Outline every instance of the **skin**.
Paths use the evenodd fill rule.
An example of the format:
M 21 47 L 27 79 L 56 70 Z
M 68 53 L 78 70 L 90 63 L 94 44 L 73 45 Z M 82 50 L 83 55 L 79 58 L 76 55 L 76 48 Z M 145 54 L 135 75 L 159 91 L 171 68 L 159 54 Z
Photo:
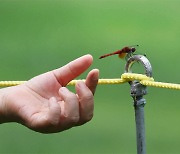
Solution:
M 90 67 L 93 61 L 92 55 L 85 55 L 73 61 L 62 67 L 46 73 L 42 74 L 31 79 L 25 83 L 18 86 L 0 89 L 0 123 L 12 122 L 16 122 L 21 124 L 35 131 L 43 133 L 54 133 L 62 131 L 68 129 L 72 127 L 81 125 L 91 120 L 93 116 L 94 102 L 94 95 L 98 80 L 99 75 L 99 71 L 96 69 L 91 70 L 88 74 L 85 82 L 80 81 L 75 85 L 76 93 L 73 93 L 66 88 L 66 85 L 72 80 L 81 74 Z

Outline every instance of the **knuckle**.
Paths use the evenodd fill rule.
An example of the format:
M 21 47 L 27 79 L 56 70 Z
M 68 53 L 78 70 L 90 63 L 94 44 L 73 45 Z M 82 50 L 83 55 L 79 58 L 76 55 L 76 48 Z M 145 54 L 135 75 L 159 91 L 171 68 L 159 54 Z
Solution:
M 67 101 L 77 100 L 77 96 L 73 93 L 70 93 L 67 99 L 69 100 Z
M 73 124 L 78 122 L 80 118 L 79 116 L 73 116 L 63 115 L 62 117 L 63 121 L 66 121 L 66 123 Z
M 87 101 L 92 101 L 93 99 L 93 95 L 91 91 L 90 91 L 86 93 L 85 93 L 83 97 L 81 98 Z
M 69 117 L 69 122 L 72 123 L 77 123 L 79 120 L 80 119 L 79 116 L 72 116 L 74 117 Z
M 59 123 L 59 119 L 57 118 L 53 118 L 49 116 L 44 119 L 45 121 L 45 123 L 49 124 L 51 126 L 57 126 Z

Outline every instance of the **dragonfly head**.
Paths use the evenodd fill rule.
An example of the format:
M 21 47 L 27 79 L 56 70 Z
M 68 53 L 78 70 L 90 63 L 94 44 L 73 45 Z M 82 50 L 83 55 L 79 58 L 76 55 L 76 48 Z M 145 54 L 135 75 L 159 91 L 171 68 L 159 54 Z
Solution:
M 134 53 L 139 46 L 140 45 L 135 45 L 131 46 L 130 51 L 131 49 L 131 53 Z
M 134 48 L 133 46 L 131 49 L 132 52 L 135 52 L 136 50 L 135 46 Z

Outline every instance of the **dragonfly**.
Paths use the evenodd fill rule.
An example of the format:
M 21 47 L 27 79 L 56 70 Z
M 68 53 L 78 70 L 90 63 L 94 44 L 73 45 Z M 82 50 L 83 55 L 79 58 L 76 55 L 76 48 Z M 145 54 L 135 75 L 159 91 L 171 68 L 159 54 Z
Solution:
M 121 59 L 131 57 L 136 50 L 136 48 L 140 45 L 135 45 L 133 46 L 125 46 L 125 47 L 121 49 L 111 53 L 105 54 L 99 57 L 99 59 L 106 58 L 106 57 L 118 54 L 119 58 L 123 58 Z

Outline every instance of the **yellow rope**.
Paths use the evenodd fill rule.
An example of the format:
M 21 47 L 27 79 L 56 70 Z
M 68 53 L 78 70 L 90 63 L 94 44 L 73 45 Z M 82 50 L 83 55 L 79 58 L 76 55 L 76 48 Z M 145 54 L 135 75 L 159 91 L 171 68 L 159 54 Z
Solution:
M 119 84 L 124 83 L 129 81 L 138 80 L 139 80 L 142 85 L 156 87 L 162 88 L 166 88 L 180 90 L 180 84 L 167 83 L 159 82 L 155 82 L 153 78 L 147 77 L 148 76 L 141 74 L 129 73 L 125 73 L 123 74 L 122 74 L 121 78 L 109 79 L 99 79 L 98 84 Z M 0 87 L 5 87 L 18 85 L 23 83 L 27 81 L 0 81 Z M 79 80 L 73 80 L 67 84 L 72 86 L 76 84 Z M 85 81 L 84 78 L 83 81 Z
M 0 81 L 0 87 L 4 87 L 15 86 L 21 84 L 22 84 L 27 81 Z

